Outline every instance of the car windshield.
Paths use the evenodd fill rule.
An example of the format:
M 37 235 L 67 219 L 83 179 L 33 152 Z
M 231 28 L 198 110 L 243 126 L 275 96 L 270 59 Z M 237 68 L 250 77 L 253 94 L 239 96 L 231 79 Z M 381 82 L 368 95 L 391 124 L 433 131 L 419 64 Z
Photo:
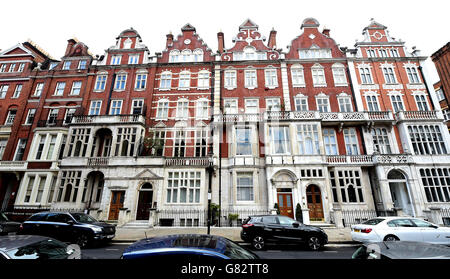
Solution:
M 0 221 L 8 221 L 8 218 L 2 213 L 0 213 Z
M 386 219 L 379 218 L 375 218 L 377 219 L 371 219 L 364 222 L 361 224 L 368 225 L 376 225 L 380 223 Z
M 93 223 L 98 222 L 97 220 L 90 216 L 86 214 L 82 213 L 73 213 L 71 214 L 77 222 L 84 223 Z
M 7 251 L 8 256 L 13 259 L 67 259 L 71 254 L 69 250 L 67 249 L 68 245 L 59 241 L 51 239 L 45 240 L 30 244 L 22 247 Z
M 227 240 L 225 240 L 226 244 L 226 246 L 224 254 L 225 255 L 232 259 L 258 259 L 258 257 L 252 253 L 248 251 L 231 241 Z

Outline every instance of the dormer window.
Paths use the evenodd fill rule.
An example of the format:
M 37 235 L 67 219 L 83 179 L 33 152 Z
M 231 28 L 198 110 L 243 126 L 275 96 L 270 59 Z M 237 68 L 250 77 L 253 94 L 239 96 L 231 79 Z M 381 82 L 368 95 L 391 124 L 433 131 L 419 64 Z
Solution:
M 129 57 L 128 64 L 138 64 L 139 59 L 139 55 L 130 55 Z
M 203 60 L 203 50 L 199 49 L 196 49 L 193 54 L 194 62 L 202 62 Z
M 49 69 L 50 70 L 51 70 L 55 68 L 58 64 L 57 62 L 52 62 L 51 64 L 50 62 Z
M 317 46 L 313 45 L 310 49 L 303 49 L 299 50 L 299 58 L 302 59 L 322 58 L 332 58 L 331 51 L 331 49 L 322 49 Z
M 120 65 L 121 61 L 121 56 L 119 55 L 113 55 L 111 59 L 111 65 Z
M 126 49 L 130 49 L 132 44 L 132 40 L 129 38 L 128 38 L 124 41 L 123 48 Z
M 81 69 L 86 69 L 87 62 L 86 60 L 83 60 L 79 61 L 78 69 L 83 70 Z
M 71 65 L 71 62 L 69 61 L 65 61 L 63 65 L 63 68 L 61 69 L 65 70 L 69 70 Z
M 397 49 L 391 49 L 390 52 L 391 56 L 394 57 L 399 57 L 399 54 Z
M 254 48 L 252 47 L 246 47 L 245 46 L 244 51 L 245 60 L 255 60 L 256 58 L 256 53 Z
M 187 50 L 183 50 L 181 53 L 182 58 L 182 62 L 190 62 L 192 61 L 191 57 L 192 53 L 191 50 L 185 49 Z
M 267 53 L 263 52 L 256 52 L 256 50 L 254 47 L 248 46 L 243 49 L 243 52 L 237 52 L 233 53 L 233 60 L 237 61 L 248 60 L 267 60 Z
M 387 52 L 385 49 L 379 49 L 380 58 L 381 57 L 388 57 Z
M 179 62 L 179 58 L 180 52 L 177 50 L 172 50 L 169 55 L 169 62 Z
M 366 50 L 367 54 L 368 57 L 372 58 L 376 57 L 376 53 L 375 50 L 371 49 L 367 49 L 369 50 Z

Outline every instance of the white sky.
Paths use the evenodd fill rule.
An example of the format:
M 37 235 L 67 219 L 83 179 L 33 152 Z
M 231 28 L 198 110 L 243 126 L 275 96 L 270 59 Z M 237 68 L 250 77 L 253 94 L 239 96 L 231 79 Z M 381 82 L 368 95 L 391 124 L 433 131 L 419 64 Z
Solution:
M 299 34 L 302 21 L 308 17 L 315 17 L 321 24 L 320 30 L 325 26 L 331 29 L 331 35 L 340 46 L 353 47 L 356 39 L 362 40 L 362 31 L 369 23 L 371 18 L 388 27 L 392 37 L 403 39 L 409 51 L 413 45 L 422 51 L 423 55 L 429 56 L 449 41 L 450 37 L 449 0 L 411 0 L 407 1 L 389 0 L 332 1 L 296 0 L 259 1 L 237 0 L 218 1 L 198 0 L 191 1 L 173 0 L 158 1 L 138 0 L 79 0 L 75 1 L 31 0 L 4 1 L 1 6 L 0 49 L 6 49 L 29 38 L 57 59 L 64 55 L 67 40 L 74 37 L 85 43 L 93 54 L 103 54 L 105 49 L 113 45 L 117 36 L 125 29 L 132 27 L 137 30 L 153 55 L 163 50 L 165 46 L 166 35 L 171 31 L 176 37 L 181 31 L 181 27 L 188 22 L 194 26 L 200 36 L 213 51 L 217 51 L 217 32 L 224 32 L 226 49 L 232 46 L 232 39 L 238 32 L 238 26 L 248 17 L 259 25 L 259 30 L 267 39 L 273 26 L 277 32 L 277 46 L 285 51 L 287 46 Z M 429 59 L 427 63 L 429 77 L 433 83 L 439 80 L 434 64 Z

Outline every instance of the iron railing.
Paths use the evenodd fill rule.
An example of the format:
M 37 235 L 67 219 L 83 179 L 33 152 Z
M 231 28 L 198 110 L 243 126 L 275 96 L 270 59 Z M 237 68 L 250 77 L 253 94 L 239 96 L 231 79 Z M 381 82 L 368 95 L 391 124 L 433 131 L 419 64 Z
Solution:
M 380 211 L 372 210 L 358 209 L 355 209 L 351 210 L 343 210 L 341 211 L 342 215 L 342 219 L 344 227 L 351 227 L 352 225 L 361 224 L 361 223 L 373 218 L 385 216 L 396 216 L 396 212 L 394 211 Z M 336 222 L 333 215 L 332 222 Z

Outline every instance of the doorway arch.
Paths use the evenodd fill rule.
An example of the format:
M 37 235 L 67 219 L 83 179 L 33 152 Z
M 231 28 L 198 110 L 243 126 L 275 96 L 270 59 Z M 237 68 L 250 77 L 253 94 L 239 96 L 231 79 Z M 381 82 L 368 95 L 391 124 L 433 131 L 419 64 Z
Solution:
M 136 216 L 136 220 L 149 220 L 150 214 L 150 209 L 152 208 L 153 198 L 153 185 L 150 183 L 144 183 L 139 190 L 138 201 Z
M 389 187 L 391 195 L 392 200 L 394 205 L 394 208 L 401 209 L 405 215 L 413 216 L 414 212 L 412 204 L 407 183 L 407 179 L 405 175 L 399 170 L 393 169 L 388 173 L 387 178 L 389 182 Z
M 311 221 L 324 221 L 324 216 L 322 200 L 321 191 L 318 185 L 310 184 L 306 189 L 307 204 L 309 211 L 310 222 Z

